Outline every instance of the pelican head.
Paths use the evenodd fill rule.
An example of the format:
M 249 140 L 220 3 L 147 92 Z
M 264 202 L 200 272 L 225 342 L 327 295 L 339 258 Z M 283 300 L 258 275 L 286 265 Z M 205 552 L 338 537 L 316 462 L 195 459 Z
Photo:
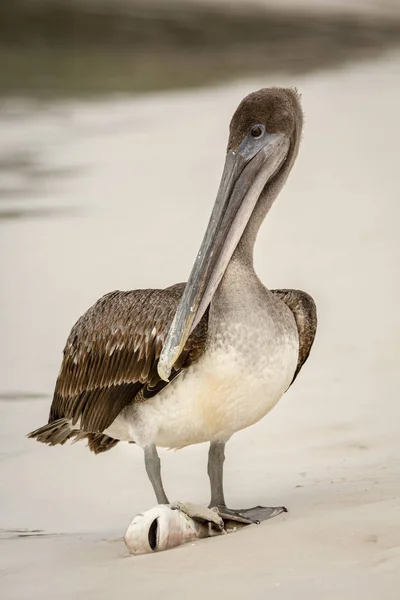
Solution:
M 283 88 L 266 88 L 250 94 L 240 103 L 231 120 L 227 154 L 219 188 L 213 210 L 199 251 L 171 326 L 158 363 L 158 373 L 167 382 L 173 366 L 177 360 L 190 334 L 199 322 L 211 301 L 240 240 L 246 235 L 248 250 L 251 254 L 259 226 L 264 218 L 283 185 L 296 157 L 301 134 L 302 114 L 299 97 L 295 90 Z

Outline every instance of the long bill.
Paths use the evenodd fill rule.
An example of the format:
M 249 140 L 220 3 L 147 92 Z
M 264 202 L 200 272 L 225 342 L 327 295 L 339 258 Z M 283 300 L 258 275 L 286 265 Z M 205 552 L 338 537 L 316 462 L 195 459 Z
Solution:
M 158 364 L 158 373 L 163 380 L 168 381 L 172 369 L 184 347 L 189 336 L 204 314 L 222 278 L 261 194 L 266 184 L 276 173 L 286 158 L 289 147 L 289 139 L 283 134 L 265 134 L 261 140 L 245 139 L 236 151 L 232 150 L 228 151 L 217 196 L 207 229 L 163 347 Z

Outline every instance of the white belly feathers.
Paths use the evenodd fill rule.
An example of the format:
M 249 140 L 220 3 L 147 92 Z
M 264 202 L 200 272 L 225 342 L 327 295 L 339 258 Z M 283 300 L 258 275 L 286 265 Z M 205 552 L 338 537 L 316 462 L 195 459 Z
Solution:
M 116 439 L 133 440 L 140 446 L 155 444 L 162 447 L 177 448 L 208 441 L 228 439 L 232 434 L 257 422 L 272 409 L 290 385 L 297 365 L 299 344 L 296 327 L 277 332 L 275 328 L 235 323 L 224 326 L 223 335 L 211 341 L 203 357 L 179 376 L 159 394 L 145 402 L 134 404 L 123 411 L 105 432 Z

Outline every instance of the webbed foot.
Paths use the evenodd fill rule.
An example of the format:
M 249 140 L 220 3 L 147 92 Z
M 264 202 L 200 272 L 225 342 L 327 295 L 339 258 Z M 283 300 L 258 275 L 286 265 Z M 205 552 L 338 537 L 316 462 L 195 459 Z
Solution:
M 209 524 L 217 531 L 223 532 L 224 528 L 224 521 L 216 508 L 209 508 L 188 502 L 183 503 L 178 501 L 170 504 L 171 510 L 179 510 L 181 511 L 191 518 L 201 523 Z
M 220 505 L 216 507 L 221 518 L 225 521 L 229 520 L 245 524 L 258 524 L 261 522 L 274 517 L 280 514 L 288 511 L 284 506 L 276 507 L 266 507 L 258 506 L 248 509 L 230 509 L 223 505 Z

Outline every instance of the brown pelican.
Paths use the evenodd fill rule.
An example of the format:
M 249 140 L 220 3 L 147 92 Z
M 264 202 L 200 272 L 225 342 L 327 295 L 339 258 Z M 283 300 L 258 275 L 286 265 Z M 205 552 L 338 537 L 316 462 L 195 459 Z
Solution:
M 269 88 L 252 93 L 241 102 L 231 120 L 227 154 L 219 190 L 207 229 L 187 284 L 177 284 L 169 288 L 111 292 L 98 300 L 74 325 L 67 341 L 47 424 L 28 435 L 50 445 L 63 444 L 69 439 L 88 439 L 89 449 L 96 453 L 107 451 L 123 439 L 143 447 L 146 470 L 160 504 L 168 502 L 161 478 L 160 461 L 155 447 L 179 448 L 202 442 L 210 442 L 208 467 L 211 489 L 211 506 L 220 508 L 223 513 L 253 521 L 267 518 L 285 509 L 262 508 L 232 510 L 226 507 L 223 489 L 224 445 L 234 433 L 257 422 L 271 410 L 294 380 L 308 357 L 316 332 L 316 311 L 314 302 L 308 294 L 295 290 L 268 290 L 258 278 L 253 267 L 253 247 L 260 226 L 285 182 L 297 156 L 302 128 L 302 113 L 298 93 L 293 89 Z

